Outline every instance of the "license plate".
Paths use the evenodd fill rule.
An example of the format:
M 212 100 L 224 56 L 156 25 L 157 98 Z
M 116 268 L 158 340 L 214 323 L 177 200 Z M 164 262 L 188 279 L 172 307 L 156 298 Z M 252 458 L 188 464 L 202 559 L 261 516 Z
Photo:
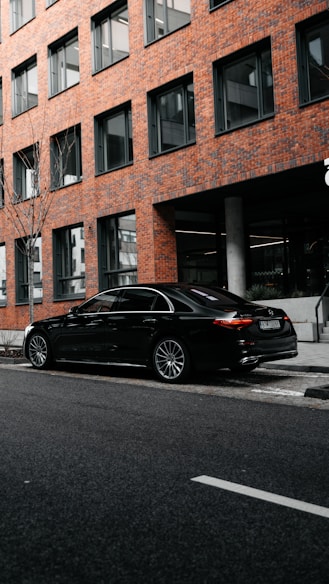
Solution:
M 274 319 L 272 320 L 264 321 L 260 321 L 259 325 L 261 330 L 276 330 L 280 329 L 281 325 L 280 326 L 280 321 L 276 319 Z

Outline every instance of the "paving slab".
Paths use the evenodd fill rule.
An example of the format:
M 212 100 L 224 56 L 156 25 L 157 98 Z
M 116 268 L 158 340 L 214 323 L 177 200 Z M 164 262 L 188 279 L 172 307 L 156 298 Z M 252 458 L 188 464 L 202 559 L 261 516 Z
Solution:
M 290 359 L 280 360 L 262 364 L 262 367 L 276 369 L 283 369 L 295 371 L 314 372 L 318 372 L 329 373 L 329 343 L 299 342 L 298 345 L 298 356 Z

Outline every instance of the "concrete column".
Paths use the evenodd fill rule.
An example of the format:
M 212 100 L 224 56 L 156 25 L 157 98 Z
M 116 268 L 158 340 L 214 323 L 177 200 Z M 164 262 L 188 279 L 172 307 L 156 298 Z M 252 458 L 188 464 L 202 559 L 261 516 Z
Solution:
M 242 198 L 238 197 L 230 197 L 225 199 L 226 244 L 227 269 L 228 285 L 228 290 L 238 295 L 244 296 L 246 289 L 246 273 L 245 250 L 245 243 L 244 228 Z

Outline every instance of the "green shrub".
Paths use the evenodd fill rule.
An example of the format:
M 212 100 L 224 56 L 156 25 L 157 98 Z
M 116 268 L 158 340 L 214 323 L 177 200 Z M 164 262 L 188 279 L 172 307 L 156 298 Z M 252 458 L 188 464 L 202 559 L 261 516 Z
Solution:
M 280 289 L 274 287 L 268 286 L 261 284 L 254 284 L 246 291 L 245 298 L 250 301 L 259 300 L 266 300 L 271 299 L 278 298 L 282 297 L 282 293 Z

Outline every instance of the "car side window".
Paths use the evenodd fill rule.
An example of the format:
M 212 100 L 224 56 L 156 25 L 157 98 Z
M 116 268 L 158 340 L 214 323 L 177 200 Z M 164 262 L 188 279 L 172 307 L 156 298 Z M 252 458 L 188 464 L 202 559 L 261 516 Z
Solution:
M 161 311 L 168 311 L 169 313 L 170 308 L 164 297 L 163 297 L 155 291 L 146 288 L 144 289 L 132 288 L 123 290 L 119 304 L 115 309 L 121 311 L 138 312 Z
M 183 301 L 179 299 L 170 291 L 169 290 L 168 295 L 169 299 L 172 304 L 174 308 L 175 312 L 193 312 L 193 310 L 189 305 L 188 303 Z
M 175 298 L 171 298 L 175 311 L 176 312 L 193 312 L 192 308 L 187 304 Z
M 158 312 L 165 312 L 165 311 L 169 312 L 170 310 L 169 304 L 163 296 L 157 293 L 153 304 L 152 310 Z
M 125 289 L 120 297 L 120 301 L 117 310 L 122 311 L 136 312 L 140 312 L 151 311 L 155 296 L 155 294 L 152 290 L 144 289 Z
M 110 312 L 118 299 L 119 291 L 106 292 L 102 293 L 92 298 L 82 305 L 79 310 L 80 313 L 89 313 Z

